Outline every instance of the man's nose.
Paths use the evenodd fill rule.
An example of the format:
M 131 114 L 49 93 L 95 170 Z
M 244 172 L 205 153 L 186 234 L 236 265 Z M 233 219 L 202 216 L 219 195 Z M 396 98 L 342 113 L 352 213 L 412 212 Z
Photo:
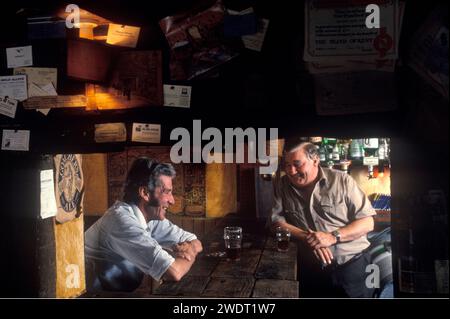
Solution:
M 173 194 L 170 194 L 168 198 L 168 204 L 170 205 L 174 205 L 175 202 Z
M 293 175 L 297 173 L 297 171 L 294 165 L 289 165 L 286 170 L 288 175 Z

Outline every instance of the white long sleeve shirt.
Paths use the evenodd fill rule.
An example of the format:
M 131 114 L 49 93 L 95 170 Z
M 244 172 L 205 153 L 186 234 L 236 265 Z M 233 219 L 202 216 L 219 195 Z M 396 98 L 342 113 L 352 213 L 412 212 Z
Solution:
M 85 236 L 85 255 L 88 260 L 108 265 L 112 268 L 116 265 L 121 265 L 125 264 L 137 267 L 142 272 L 148 274 L 158 281 L 175 259 L 162 247 L 170 247 L 177 243 L 198 239 L 195 235 L 183 230 L 166 219 L 161 221 L 157 220 L 146 223 L 144 216 L 137 206 L 117 201 L 101 218 L 86 231 Z

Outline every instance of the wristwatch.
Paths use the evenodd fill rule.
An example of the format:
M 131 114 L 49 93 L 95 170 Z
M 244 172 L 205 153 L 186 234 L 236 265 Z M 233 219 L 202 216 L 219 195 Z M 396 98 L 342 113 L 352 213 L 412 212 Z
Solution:
M 331 233 L 336 239 L 336 243 L 340 243 L 341 241 L 341 235 L 339 231 L 340 230 L 334 230 L 336 231 L 332 231 Z

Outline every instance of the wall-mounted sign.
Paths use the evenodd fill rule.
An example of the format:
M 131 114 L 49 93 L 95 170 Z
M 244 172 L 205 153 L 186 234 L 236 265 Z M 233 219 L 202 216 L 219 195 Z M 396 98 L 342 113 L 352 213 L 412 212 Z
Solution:
M 64 223 L 73 219 L 81 214 L 84 186 L 82 168 L 82 159 L 80 154 L 64 154 L 62 155 L 56 155 L 54 158 L 56 173 L 56 196 L 58 212 L 57 210 L 56 220 L 61 223 Z

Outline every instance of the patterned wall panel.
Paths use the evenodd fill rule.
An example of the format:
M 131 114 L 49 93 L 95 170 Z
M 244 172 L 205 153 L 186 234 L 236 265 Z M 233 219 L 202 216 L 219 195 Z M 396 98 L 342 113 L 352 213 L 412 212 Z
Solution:
M 204 164 L 173 164 L 177 175 L 173 182 L 173 191 L 175 200 L 175 204 L 169 208 L 172 213 L 178 213 L 185 212 L 188 214 L 198 216 L 204 216 L 206 207 L 205 190 L 205 168 Z M 121 199 L 123 195 L 123 186 L 126 179 L 126 175 L 134 160 L 139 157 L 144 156 L 163 162 L 170 162 L 170 147 L 162 146 L 154 146 L 150 147 L 135 147 L 129 148 L 122 152 L 108 154 L 108 202 L 110 206 L 117 200 Z

